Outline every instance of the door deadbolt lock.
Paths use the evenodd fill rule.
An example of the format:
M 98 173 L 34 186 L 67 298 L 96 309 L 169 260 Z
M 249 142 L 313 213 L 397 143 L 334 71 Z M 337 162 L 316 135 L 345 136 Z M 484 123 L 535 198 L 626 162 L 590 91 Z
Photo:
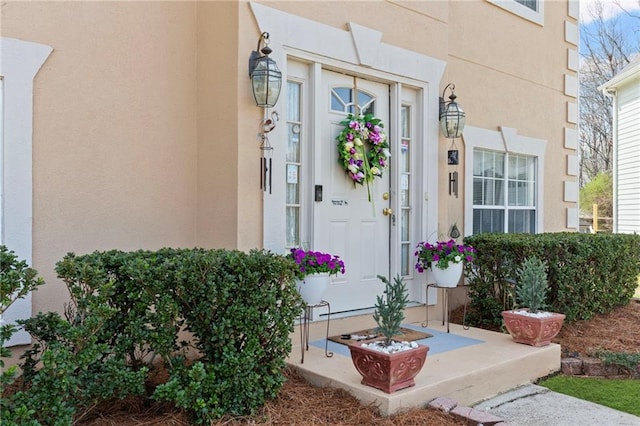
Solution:
M 384 214 L 382 215 L 388 216 L 393 214 L 393 210 L 390 208 L 383 208 L 382 213 Z
M 383 200 L 389 200 L 389 194 L 388 192 L 384 192 L 382 195 Z

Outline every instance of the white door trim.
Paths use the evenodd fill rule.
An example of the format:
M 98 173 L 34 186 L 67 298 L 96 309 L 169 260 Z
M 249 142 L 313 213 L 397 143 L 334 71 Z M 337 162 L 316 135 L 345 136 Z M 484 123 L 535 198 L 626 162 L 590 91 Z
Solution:
M 313 56 L 318 63 L 336 67 L 362 75 L 383 79 L 390 84 L 401 83 L 421 89 L 421 108 L 426 125 L 422 126 L 424 146 L 420 155 L 423 169 L 432 173 L 429 179 L 424 175 L 419 178 L 422 184 L 419 189 L 425 202 L 418 213 L 423 220 L 420 235 L 425 238 L 433 233 L 437 233 L 438 215 L 438 175 L 438 109 L 439 87 L 446 65 L 444 61 L 402 48 L 381 42 L 377 31 L 351 23 L 347 31 L 278 10 L 252 1 L 250 5 L 257 22 L 259 31 L 268 31 L 273 52 L 270 56 L 284 67 L 283 75 L 287 75 L 286 70 L 287 56 L 294 50 Z M 275 191 L 264 198 L 265 223 L 270 223 L 264 229 L 263 248 L 282 253 L 284 246 L 284 224 L 276 225 L 274 214 L 284 219 L 284 191 Z M 285 127 L 279 126 L 271 138 L 286 141 Z M 279 105 L 286 101 L 286 96 L 280 96 Z
M 318 96 L 320 71 L 324 68 L 336 70 L 386 83 L 391 87 L 391 110 L 390 127 L 395 133 L 388 136 L 399 141 L 398 111 L 401 104 L 402 86 L 410 87 L 419 91 L 418 107 L 423 124 L 419 127 L 421 133 L 414 136 L 423 143 L 413 153 L 418 156 L 419 167 L 416 172 L 418 200 L 423 200 L 415 206 L 415 213 L 419 219 L 418 227 L 415 231 L 416 239 L 425 240 L 432 234 L 437 234 L 438 220 L 438 126 L 439 88 L 446 64 L 444 61 L 416 52 L 381 42 L 382 36 L 380 32 L 350 22 L 347 31 L 272 8 L 252 1 L 250 5 L 260 32 L 270 32 L 271 57 L 279 64 L 284 76 L 287 76 L 287 62 L 289 58 L 302 59 L 312 63 L 310 76 L 311 88 L 309 95 L 312 99 Z M 263 202 L 264 225 L 263 248 L 282 254 L 286 245 L 285 204 L 285 189 L 276 183 L 271 194 L 265 194 Z M 271 134 L 272 141 L 287 141 L 286 126 L 279 126 Z M 273 153 L 274 169 L 277 173 L 279 163 L 284 165 L 284 152 L 276 148 Z M 286 109 L 286 88 L 275 108 Z M 312 108 L 308 117 L 313 122 L 318 119 L 318 112 Z M 397 253 L 391 253 L 392 268 L 396 267 Z M 311 127 L 309 134 L 316 135 L 318 130 Z M 412 297 L 416 297 L 417 288 L 414 284 Z

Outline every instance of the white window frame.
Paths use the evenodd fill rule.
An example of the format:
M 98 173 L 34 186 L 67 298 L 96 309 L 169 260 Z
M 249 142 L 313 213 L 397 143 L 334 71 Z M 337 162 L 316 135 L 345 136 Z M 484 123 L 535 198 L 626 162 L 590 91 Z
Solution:
M 536 222 L 535 227 L 537 233 L 544 232 L 544 199 L 543 195 L 544 181 L 544 160 L 547 144 L 546 140 L 539 139 L 518 135 L 517 130 L 503 126 L 497 131 L 467 125 L 462 133 L 465 146 L 465 189 L 465 235 L 472 235 L 473 231 L 473 163 L 475 150 L 489 150 L 503 153 L 529 156 L 537 158 L 536 183 Z
M 2 93 L 2 136 L 0 140 L 0 148 L 3 152 L 0 164 L 1 185 L 0 224 L 1 229 L 0 240 L 21 259 L 32 265 L 32 237 L 33 229 L 32 196 L 33 192 L 32 173 L 33 80 L 53 49 L 46 45 L 0 36 L 0 74 L 3 78 Z M 31 317 L 32 312 L 31 293 L 24 298 L 16 301 L 4 314 L 4 321 L 11 323 L 18 319 Z M 4 346 L 12 346 L 31 343 L 31 337 L 25 330 L 19 330 Z
M 485 0 L 491 3 L 518 16 L 542 26 L 544 26 L 544 0 L 537 0 L 538 10 L 535 11 L 514 0 Z

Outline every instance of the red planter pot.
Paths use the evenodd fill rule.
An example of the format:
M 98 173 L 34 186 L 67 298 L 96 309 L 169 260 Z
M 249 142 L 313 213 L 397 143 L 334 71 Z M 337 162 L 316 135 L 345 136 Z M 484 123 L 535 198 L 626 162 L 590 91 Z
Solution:
M 515 342 L 526 344 L 537 347 L 549 345 L 552 339 L 558 334 L 562 326 L 565 316 L 564 314 L 552 313 L 548 316 L 538 318 L 530 316 L 519 314 L 514 311 L 503 311 L 502 315 L 505 326 Z
M 426 361 L 426 358 L 429 347 L 425 345 L 419 345 L 417 348 L 392 354 L 388 354 L 375 350 L 366 347 L 362 347 L 360 343 L 354 343 L 349 346 L 353 363 L 358 372 L 362 375 L 363 379 L 361 383 L 381 390 L 387 393 L 391 393 L 415 385 L 414 377 L 419 373 Z

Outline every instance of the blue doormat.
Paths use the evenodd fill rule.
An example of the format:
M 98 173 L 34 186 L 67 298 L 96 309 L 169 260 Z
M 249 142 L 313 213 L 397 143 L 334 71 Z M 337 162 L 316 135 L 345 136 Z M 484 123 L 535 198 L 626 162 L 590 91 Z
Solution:
M 428 354 L 433 355 L 468 346 L 484 343 L 482 340 L 466 337 L 450 333 L 443 332 L 428 328 L 424 328 L 419 326 L 403 324 L 402 326 L 407 328 L 432 334 L 432 337 L 415 341 L 420 344 L 424 344 L 430 347 Z M 329 352 L 347 357 L 350 357 L 350 351 L 347 345 L 340 344 L 329 340 L 327 348 Z M 327 339 L 321 339 L 309 342 L 310 345 L 320 348 L 324 350 Z

